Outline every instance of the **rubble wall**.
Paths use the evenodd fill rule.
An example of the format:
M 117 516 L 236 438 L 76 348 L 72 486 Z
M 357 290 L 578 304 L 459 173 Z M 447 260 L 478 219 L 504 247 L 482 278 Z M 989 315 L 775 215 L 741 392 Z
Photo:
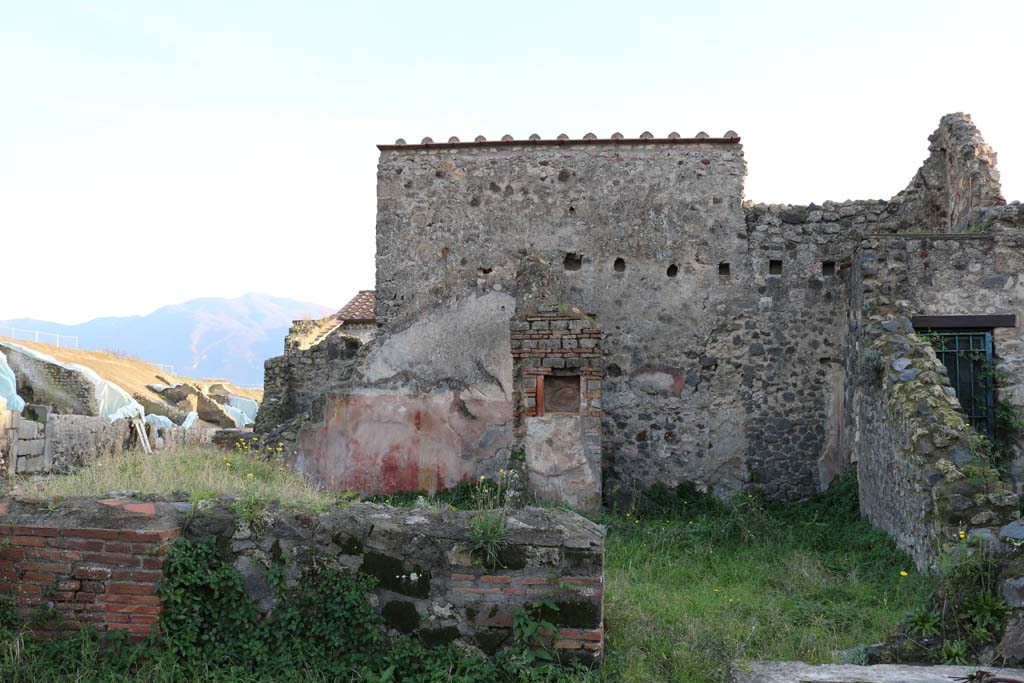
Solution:
M 474 512 L 391 508 L 383 505 L 355 504 L 343 509 L 317 515 L 284 511 L 270 512 L 251 524 L 221 509 L 195 518 L 184 530 L 187 537 L 217 539 L 227 558 L 242 573 L 245 588 L 266 613 L 277 602 L 266 574 L 277 556 L 291 584 L 313 566 L 364 572 L 378 579 L 372 602 L 390 628 L 403 633 L 413 633 L 430 646 L 453 642 L 491 654 L 513 643 L 512 624 L 515 613 L 534 601 L 548 599 L 559 609 L 543 615 L 558 628 L 550 637 L 558 653 L 589 662 L 601 656 L 603 648 L 604 534 L 600 527 L 574 513 L 557 509 L 526 508 L 508 511 L 509 543 L 500 551 L 499 566 L 489 568 L 462 547 Z
M 70 633 L 85 625 L 103 631 L 124 630 L 141 639 L 155 627 L 162 609 L 156 589 L 169 545 L 177 536 L 214 541 L 223 558 L 240 572 L 245 590 L 265 614 L 277 603 L 271 571 L 285 571 L 284 584 L 293 587 L 309 571 L 353 571 L 372 575 L 377 583 L 370 602 L 393 631 L 414 634 L 429 646 L 453 642 L 489 655 L 513 644 L 513 619 L 518 611 L 539 600 L 549 600 L 558 610 L 546 609 L 539 617 L 556 625 L 555 633 L 542 633 L 560 654 L 589 662 L 600 658 L 603 650 L 604 529 L 573 512 L 557 509 L 526 508 L 507 511 L 508 543 L 499 551 L 498 564 L 491 567 L 464 547 L 474 512 L 392 508 L 384 505 L 357 504 L 318 514 L 295 510 L 270 510 L 243 519 L 225 507 L 208 508 L 201 514 L 183 515 L 180 504 L 134 502 L 123 499 L 100 500 L 73 499 L 46 506 L 0 500 L 0 595 L 8 593 L 39 636 Z M 52 608 L 61 619 L 41 620 L 32 618 Z
M 977 432 L 968 425 L 945 370 L 928 341 L 916 335 L 910 320 L 911 313 L 1005 312 L 999 306 L 1015 306 L 1001 286 L 993 288 L 998 235 L 871 236 L 863 241 L 847 276 L 851 293 L 846 368 L 844 439 L 851 460 L 857 462 L 861 508 L 867 519 L 893 537 L 922 569 L 930 569 L 944 543 L 956 540 L 959 531 L 988 529 L 990 534 L 1019 514 L 1018 499 L 1009 483 L 1001 481 L 983 458 Z M 959 290 L 945 288 L 955 279 Z
M 554 298 L 594 314 L 604 334 L 603 455 L 606 494 L 664 483 L 693 482 L 726 496 L 753 480 L 772 498 L 801 498 L 820 488 L 819 464 L 832 447 L 830 389 L 836 381 L 843 296 L 836 278 L 822 268 L 850 253 L 841 222 L 851 220 L 845 209 L 767 207 L 752 213 L 741 204 L 745 169 L 741 147 L 735 142 L 695 142 L 691 144 L 621 144 L 385 149 L 378 169 L 378 316 L 390 333 L 414 320 L 442 324 L 452 302 L 502 292 L 548 287 Z M 503 336 L 483 341 L 496 352 L 507 349 Z M 453 334 L 437 342 L 443 347 L 460 346 L 464 339 Z M 531 267 L 536 258 L 547 266 L 542 270 Z
M 329 370 L 298 374 L 281 358 L 268 362 L 267 403 L 307 417 L 285 428 L 285 441 L 308 443 L 305 462 L 327 462 L 330 442 L 349 442 L 355 426 L 329 420 L 337 402 L 364 389 L 419 404 L 425 396 L 457 391 L 501 399 L 473 418 L 488 424 L 473 434 L 510 430 L 512 404 L 507 323 L 535 293 L 593 314 L 602 329 L 602 473 L 605 499 L 659 484 L 691 483 L 725 497 L 752 485 L 773 499 L 798 500 L 825 486 L 849 462 L 845 400 L 849 292 L 842 274 L 864 236 L 922 231 L 945 233 L 1024 224 L 1018 205 L 1005 206 L 1000 194 L 994 156 L 967 115 L 943 116 L 924 165 L 907 188 L 890 200 L 827 202 L 805 206 L 749 204 L 743 200 L 744 157 L 738 138 L 537 140 L 381 146 L 378 177 L 376 317 L 381 328 L 349 375 L 333 380 Z M 487 470 L 504 456 L 505 440 L 461 441 L 449 471 Z M 933 283 L 922 277 L 912 284 L 921 309 L 948 307 L 959 286 L 950 278 Z M 416 462 L 417 447 L 392 444 L 361 459 L 375 464 Z M 1024 355 L 1014 337 L 999 340 L 1011 373 Z M 431 421 L 444 425 L 458 406 L 431 402 Z M 281 421 L 273 409 L 264 414 L 263 433 Z M 961 302 L 976 314 L 976 301 Z M 1012 248 L 998 258 L 1014 260 Z
M 57 413 L 99 416 L 99 406 L 95 394 L 96 390 L 93 384 L 83 373 L 54 364 L 40 361 L 5 344 L 4 349 L 8 362 L 16 377 L 18 394 L 28 403 L 50 406 Z

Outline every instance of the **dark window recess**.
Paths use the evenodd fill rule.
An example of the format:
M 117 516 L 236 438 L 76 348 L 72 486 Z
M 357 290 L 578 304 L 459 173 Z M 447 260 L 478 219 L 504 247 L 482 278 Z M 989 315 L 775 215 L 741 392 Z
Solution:
M 578 414 L 580 410 L 580 375 L 568 375 L 560 376 L 550 375 L 543 378 L 543 401 L 545 413 L 563 413 Z
M 582 255 L 570 252 L 565 255 L 563 262 L 564 269 L 570 271 L 576 271 L 581 269 L 582 263 Z
M 966 331 L 928 330 L 917 333 L 930 342 L 937 356 L 946 367 L 950 382 L 967 417 L 967 421 L 980 433 L 993 437 L 995 432 L 995 403 L 992 331 Z
M 782 265 L 782 261 L 773 259 L 769 261 L 769 275 L 781 275 L 783 271 Z
M 669 277 L 676 277 L 678 273 L 678 267 L 676 264 L 672 264 L 667 268 L 666 275 Z
M 836 263 L 833 261 L 822 261 L 822 275 L 830 277 L 835 275 L 836 269 Z
M 721 276 L 730 276 L 730 262 L 721 262 L 718 267 L 718 274 Z
M 620 257 L 615 260 L 613 265 L 614 271 L 619 272 L 624 272 L 626 269 L 626 265 L 624 259 Z

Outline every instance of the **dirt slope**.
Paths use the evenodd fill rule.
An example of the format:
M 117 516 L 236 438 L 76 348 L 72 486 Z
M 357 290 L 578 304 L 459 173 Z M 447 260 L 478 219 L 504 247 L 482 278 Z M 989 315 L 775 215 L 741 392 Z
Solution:
M 163 402 L 160 396 L 147 388 L 147 384 L 175 384 L 181 382 L 187 382 L 207 389 L 213 384 L 223 384 L 231 394 L 249 398 L 262 402 L 263 391 L 242 389 L 223 380 L 215 379 L 199 380 L 170 374 L 151 364 L 137 358 L 96 351 L 61 348 L 48 344 L 24 341 L 0 336 L 0 340 L 14 343 L 51 356 L 62 362 L 78 364 L 92 369 L 104 379 L 118 385 L 133 396 L 141 396 L 153 401 Z

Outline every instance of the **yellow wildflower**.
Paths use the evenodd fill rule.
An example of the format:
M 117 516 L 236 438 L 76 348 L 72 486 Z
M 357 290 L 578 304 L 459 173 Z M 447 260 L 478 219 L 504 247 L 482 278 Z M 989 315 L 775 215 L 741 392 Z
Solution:
M 967 533 L 963 530 L 960 530 L 959 533 L 959 538 L 962 539 L 966 538 Z
M 904 570 L 901 570 L 900 572 L 900 576 L 903 577 L 904 577 L 908 576 L 908 572 Z

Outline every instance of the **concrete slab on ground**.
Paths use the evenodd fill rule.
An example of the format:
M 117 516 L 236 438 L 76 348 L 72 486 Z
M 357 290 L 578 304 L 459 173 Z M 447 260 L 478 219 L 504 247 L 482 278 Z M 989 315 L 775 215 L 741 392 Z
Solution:
M 980 670 L 1007 677 L 1024 680 L 1024 670 L 971 666 L 932 666 L 886 665 L 861 666 L 851 665 L 811 665 L 801 662 L 764 661 L 760 662 L 735 662 L 731 667 L 726 683 L 952 683 L 958 679 L 963 679 Z

